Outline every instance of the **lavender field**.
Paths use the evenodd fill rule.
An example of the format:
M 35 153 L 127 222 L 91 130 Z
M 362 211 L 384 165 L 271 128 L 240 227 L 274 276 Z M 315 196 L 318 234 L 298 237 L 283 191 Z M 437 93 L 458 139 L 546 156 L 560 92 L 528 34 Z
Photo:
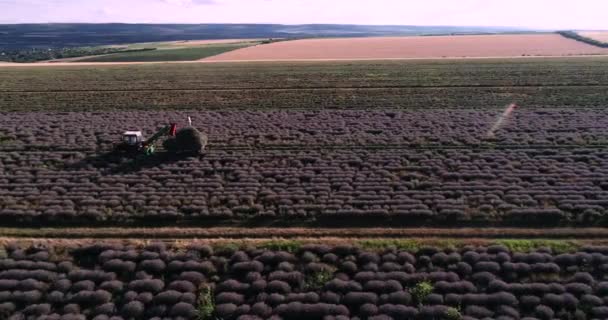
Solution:
M 608 152 L 604 149 L 608 119 L 605 110 L 539 109 L 520 107 L 498 124 L 501 110 L 336 111 L 116 112 L 90 113 L 2 113 L 2 142 L 0 146 L 0 216 L 14 222 L 47 223 L 176 222 L 193 222 L 330 223 L 334 221 L 354 225 L 370 223 L 410 225 L 441 224 L 502 225 L 605 225 L 608 202 Z M 202 156 L 183 158 L 161 155 L 140 162 L 108 156 L 123 129 L 142 129 L 147 135 L 171 121 L 183 125 L 189 115 L 195 126 L 210 136 L 210 147 Z
M 34 112 L 0 113 L 3 125 L 0 129 L 0 150 L 32 150 L 53 148 L 57 150 L 108 151 L 117 140 L 121 132 L 130 128 L 150 134 L 171 122 L 185 125 L 188 115 L 192 118 L 195 126 L 209 135 L 214 149 L 237 147 L 276 147 L 281 146 L 297 148 L 322 147 L 355 148 L 400 146 L 409 147 L 490 145 L 500 147 L 520 146 L 601 145 L 608 143 L 608 111 L 602 108 L 570 109 L 566 108 L 544 109 L 522 107 L 515 110 L 493 135 L 488 134 L 501 114 L 501 110 L 429 110 L 339 111 L 335 110 L 287 111 L 218 111 L 108 112 L 77 112 L 55 113 Z
M 13 244 L 7 246 L 6 257 L 0 260 L 0 316 L 4 319 L 186 319 L 340 319 L 467 319 L 602 319 L 608 317 L 608 283 L 605 278 L 608 264 L 608 249 L 603 246 L 585 246 L 573 251 L 557 252 L 550 248 L 541 248 L 528 252 L 514 252 L 502 245 L 477 246 L 471 245 L 458 248 L 442 248 L 427 246 L 412 250 L 394 248 L 377 251 L 348 246 L 305 245 L 289 251 L 263 248 L 213 247 L 208 245 L 192 244 L 182 249 L 155 242 L 146 246 L 109 244 L 85 245 L 64 248 L 39 246 L 23 247 Z M 67 252 L 57 256 L 57 250 Z
M 0 68 L 0 320 L 195 320 L 321 319 L 326 320 L 488 320 L 608 319 L 608 253 L 605 228 L 608 224 L 608 67 L 604 57 L 585 58 L 406 61 L 132 65 Z M 171 122 L 186 127 L 190 116 L 193 126 L 209 137 L 207 148 L 199 155 L 166 152 L 160 142 L 157 154 L 146 157 L 130 157 L 113 152 L 124 130 L 141 130 L 147 138 Z

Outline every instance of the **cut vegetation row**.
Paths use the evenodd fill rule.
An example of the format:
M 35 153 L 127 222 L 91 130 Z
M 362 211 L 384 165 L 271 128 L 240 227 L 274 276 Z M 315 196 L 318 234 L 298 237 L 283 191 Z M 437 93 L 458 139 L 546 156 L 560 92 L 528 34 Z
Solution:
M 429 108 L 501 108 L 513 102 L 530 107 L 556 107 L 603 106 L 608 104 L 608 72 L 605 57 L 589 58 L 558 58 L 539 61 L 534 59 L 508 60 L 503 59 L 485 60 L 343 62 L 321 63 L 306 62 L 294 63 L 184 64 L 110 66 L 65 66 L 50 68 L 4 68 L 0 74 L 0 103 L 5 111 L 86 111 L 187 109 L 191 110 L 264 109 L 392 109 Z

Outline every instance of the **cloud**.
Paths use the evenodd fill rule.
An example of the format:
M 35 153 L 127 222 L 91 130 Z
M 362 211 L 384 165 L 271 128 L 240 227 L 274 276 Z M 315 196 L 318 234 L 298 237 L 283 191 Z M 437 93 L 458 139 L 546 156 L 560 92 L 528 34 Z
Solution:
M 576 6 L 572 6 L 572 0 L 511 0 L 507 1 L 467 0 L 433 0 L 415 1 L 393 0 L 127 0 L 0 0 L 0 21 L 6 23 L 88 22 L 165 23 L 281 23 L 285 24 L 330 23 L 423 25 L 508 26 L 553 29 L 608 29 L 608 20 L 604 17 L 608 7 L 608 0 L 578 0 Z
M 112 17 L 113 13 L 114 15 L 114 10 L 112 10 L 112 8 L 106 6 L 104 7 L 99 8 L 95 10 L 94 9 L 94 13 L 97 17 L 104 18 Z
M 215 0 L 160 0 L 163 2 L 167 4 L 181 6 L 204 5 L 214 5 L 219 3 Z

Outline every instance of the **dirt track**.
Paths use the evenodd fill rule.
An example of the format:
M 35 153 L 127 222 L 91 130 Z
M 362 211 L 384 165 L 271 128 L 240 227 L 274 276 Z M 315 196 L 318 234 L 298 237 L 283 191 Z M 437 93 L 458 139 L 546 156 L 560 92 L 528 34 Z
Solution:
M 414 249 L 423 246 L 432 246 L 440 248 L 450 248 L 466 246 L 486 246 L 511 240 L 479 238 L 474 237 L 457 239 L 449 238 L 420 238 L 412 237 L 400 239 L 375 237 L 371 238 L 312 237 L 282 238 L 205 238 L 201 239 L 193 238 L 188 239 L 142 238 L 130 238 L 108 238 L 103 240 L 104 245 L 115 244 L 141 246 L 156 242 L 163 242 L 176 248 L 189 246 L 193 244 L 214 245 L 225 245 L 243 247 L 259 246 L 269 248 L 285 248 L 289 246 L 297 247 L 301 245 L 312 244 L 321 244 L 331 246 L 344 245 L 365 247 L 372 250 L 390 247 L 410 248 Z M 96 238 L 22 238 L 0 237 L 0 246 L 12 243 L 17 243 L 23 246 L 40 245 L 51 247 L 73 247 L 99 244 L 100 240 Z M 551 240 L 545 239 L 531 240 L 525 239 L 530 248 L 550 247 L 555 246 L 559 247 L 576 248 L 583 246 L 608 246 L 608 241 L 583 239 L 569 240 Z
M 23 238 L 48 238 L 65 239 L 86 238 L 109 239 L 123 238 L 142 239 L 202 239 L 225 238 L 238 239 L 299 238 L 390 238 L 394 239 L 399 238 L 483 238 L 487 239 L 498 238 L 523 238 L 530 239 L 534 238 L 553 239 L 608 239 L 608 229 L 602 228 L 545 228 L 541 229 L 523 228 L 271 228 L 267 227 L 251 228 L 227 227 L 213 227 L 209 228 L 44 228 L 40 229 L 0 228 L 0 237 Z
M 8 63 L 0 62 L 0 67 L 60 67 L 71 66 L 75 67 L 84 66 L 102 66 L 125 65 L 148 65 L 171 64 L 206 64 L 229 63 L 250 63 L 297 62 L 345 62 L 350 61 L 354 62 L 379 61 L 413 61 L 446 60 L 475 60 L 498 59 L 546 59 L 569 58 L 593 58 L 608 57 L 608 53 L 606 54 L 580 55 L 558 56 L 499 56 L 477 57 L 457 57 L 435 58 L 372 58 L 350 59 L 282 59 L 260 60 L 208 60 L 186 61 L 143 62 L 60 62 L 14 63 Z

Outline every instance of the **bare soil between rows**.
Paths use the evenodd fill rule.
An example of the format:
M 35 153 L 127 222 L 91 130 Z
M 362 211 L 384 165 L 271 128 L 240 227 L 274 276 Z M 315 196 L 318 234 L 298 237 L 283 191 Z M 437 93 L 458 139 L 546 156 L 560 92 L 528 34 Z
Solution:
M 173 228 L 25 228 L 0 228 L 0 237 L 10 238 L 53 239 L 221 239 L 270 239 L 274 238 L 291 239 L 317 239 L 328 238 L 351 239 L 374 238 L 399 239 L 406 238 L 440 238 L 463 239 L 477 238 L 482 239 L 547 239 L 608 240 L 608 228 L 602 228 L 249 228 L 227 227 L 195 228 Z

